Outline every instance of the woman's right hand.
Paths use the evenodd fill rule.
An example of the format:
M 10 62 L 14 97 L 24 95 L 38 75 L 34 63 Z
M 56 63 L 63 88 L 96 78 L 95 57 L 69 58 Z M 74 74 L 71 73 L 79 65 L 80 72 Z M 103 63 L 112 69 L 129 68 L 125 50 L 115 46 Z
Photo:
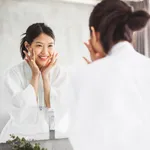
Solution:
M 98 52 L 97 54 L 93 49 L 91 44 L 91 40 L 87 41 L 89 42 L 84 42 L 85 45 L 89 51 L 90 55 L 91 61 L 89 60 L 85 57 L 82 58 L 87 62 L 87 64 L 93 63 L 92 62 L 101 58 L 101 57 Z
M 86 58 L 84 57 L 85 60 L 88 64 L 93 62 L 94 61 L 95 61 L 102 58 L 106 56 L 106 55 L 101 45 L 97 39 L 96 35 L 96 31 L 95 31 L 94 27 L 91 27 L 91 32 L 92 30 L 91 38 L 87 41 L 89 42 L 84 42 L 85 45 L 89 51 L 91 59 L 91 61 L 90 61 Z M 95 48 L 92 46 L 95 45 Z
M 26 57 L 25 58 L 26 61 L 30 67 L 32 71 L 32 74 L 34 77 L 39 76 L 40 72 L 39 68 L 36 63 L 35 60 L 35 53 L 33 49 L 31 51 L 31 55 L 30 55 L 25 51 L 23 51 Z

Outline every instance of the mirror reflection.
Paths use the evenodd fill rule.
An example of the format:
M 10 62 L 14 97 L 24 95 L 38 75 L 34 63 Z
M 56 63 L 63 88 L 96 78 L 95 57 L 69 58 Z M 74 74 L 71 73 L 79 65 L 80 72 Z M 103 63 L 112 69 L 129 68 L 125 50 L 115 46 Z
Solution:
M 10 94 L 12 105 L 10 112 L 11 117 L 9 121 L 2 131 L 1 136 L 1 140 L 7 141 L 11 134 L 21 137 L 26 137 L 26 136 L 30 139 L 38 139 L 42 138 L 47 139 L 48 137 L 49 130 L 54 130 L 54 125 L 52 125 L 54 121 L 54 113 L 55 111 L 56 118 L 61 118 L 62 113 L 60 107 L 60 101 L 61 89 L 65 83 L 67 75 L 63 69 L 56 65 L 58 53 L 54 50 L 55 36 L 51 28 L 43 23 L 36 23 L 29 26 L 26 31 L 23 35 L 20 45 L 20 51 L 22 58 L 24 61 L 8 70 L 5 76 L 5 81 L 6 91 Z M 60 120 L 56 119 L 56 129 L 59 121 Z M 48 116 L 52 114 L 53 116 Z M 53 120 L 50 118 L 53 117 Z
M 0 142 L 6 142 L 10 137 L 10 133 L 20 137 L 24 137 L 29 140 L 49 139 L 58 138 L 66 138 L 67 136 L 66 132 L 68 125 L 67 112 L 64 95 L 66 88 L 68 77 L 68 70 L 74 70 L 73 71 L 81 65 L 87 64 L 85 60 L 81 57 L 85 56 L 89 56 L 88 52 L 83 42 L 88 39 L 89 36 L 87 23 L 88 21 L 88 16 L 93 6 L 74 3 L 48 1 L 43 4 L 40 0 L 35 2 L 33 1 L 29 2 L 23 1 L 8 1 L 1 3 L 0 18 L 1 26 L 4 26 L 1 29 L 0 39 L 1 39 L 0 49 L 3 50 L 0 61 L 1 83 L 3 83 L 0 87 L 0 104 L 1 108 L 0 117 L 1 121 L 0 126 Z M 53 132 L 54 128 L 55 130 L 55 135 Z M 50 136 L 49 132 L 52 133 Z

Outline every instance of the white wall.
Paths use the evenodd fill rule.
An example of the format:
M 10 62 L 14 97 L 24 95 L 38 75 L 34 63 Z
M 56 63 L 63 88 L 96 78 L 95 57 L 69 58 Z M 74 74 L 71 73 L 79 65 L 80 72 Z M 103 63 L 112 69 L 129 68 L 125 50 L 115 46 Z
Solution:
M 36 2 L 31 0 L 15 0 L 17 1 L 11 0 L 1 0 L 0 3 L 0 131 L 8 119 L 8 116 L 4 110 L 8 107 L 4 104 L 8 95 L 4 95 L 2 82 L 2 78 L 4 70 L 20 62 L 21 58 L 19 51 L 19 46 L 21 38 L 21 34 L 25 32 L 26 28 L 33 23 L 38 22 L 44 22 L 50 26 L 54 31 L 56 35 L 56 49 L 59 53 L 59 63 L 66 66 L 74 64 L 78 64 L 83 63 L 82 56 L 88 56 L 88 52 L 83 43 L 84 41 L 88 40 L 89 35 L 88 24 L 89 13 L 91 12 L 92 6 L 88 5 L 68 3 L 62 2 L 56 2 L 48 0 L 42 1 L 44 0 L 36 0 Z

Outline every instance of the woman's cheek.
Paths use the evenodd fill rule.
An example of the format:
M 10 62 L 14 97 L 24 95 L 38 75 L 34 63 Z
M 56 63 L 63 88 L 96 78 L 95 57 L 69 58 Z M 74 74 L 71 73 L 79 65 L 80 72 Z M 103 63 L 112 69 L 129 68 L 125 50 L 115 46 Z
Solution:
M 41 50 L 40 48 L 36 48 L 35 51 L 35 55 L 39 56 L 38 55 L 40 54 Z
M 52 55 L 54 52 L 54 50 L 49 50 L 49 54 Z

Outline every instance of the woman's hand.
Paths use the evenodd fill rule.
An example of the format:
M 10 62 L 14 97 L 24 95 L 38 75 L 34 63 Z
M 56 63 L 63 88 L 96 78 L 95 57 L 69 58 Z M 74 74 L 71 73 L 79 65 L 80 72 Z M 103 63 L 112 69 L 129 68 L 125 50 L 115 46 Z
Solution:
M 82 58 L 87 62 L 85 63 L 90 64 L 92 61 L 89 60 L 85 57 Z
M 105 55 L 103 51 L 101 46 L 100 45 L 98 40 L 97 39 L 95 30 L 92 26 L 91 29 L 92 32 L 91 37 L 88 41 L 89 42 L 84 42 L 85 46 L 86 46 L 90 53 L 90 56 L 91 60 L 90 62 L 87 58 L 83 57 L 85 61 L 89 64 L 96 60 L 100 59 L 104 57 L 105 57 Z
M 101 58 L 100 54 L 95 52 L 93 48 L 92 47 L 91 42 L 91 38 L 89 41 L 84 43 L 90 53 L 91 62 L 90 60 L 89 60 L 85 57 L 82 58 L 87 62 L 87 64 L 93 63 L 92 62 Z
M 25 58 L 26 61 L 30 67 L 32 71 L 32 76 L 37 77 L 35 76 L 39 76 L 40 72 L 39 68 L 36 63 L 35 60 L 35 53 L 33 49 L 31 51 L 31 55 L 30 55 L 25 51 L 23 51 L 26 57 Z
M 39 68 L 36 63 L 35 60 L 35 54 L 32 48 L 31 53 L 31 55 L 30 55 L 25 51 L 23 51 L 26 57 L 25 58 L 26 61 L 30 67 L 32 71 L 32 77 L 30 83 L 33 87 L 35 91 L 36 96 L 38 96 L 38 88 L 39 78 L 40 72 Z M 38 100 L 37 98 L 36 100 Z
M 100 53 L 96 52 L 95 53 L 94 47 L 93 49 L 91 42 L 91 38 L 88 42 L 87 44 L 86 42 L 84 43 L 85 45 L 88 49 L 90 53 L 90 55 L 92 62 L 96 60 L 101 58 L 101 57 Z
M 55 66 L 56 62 L 57 62 L 57 58 L 58 54 L 59 53 L 55 52 L 53 53 L 51 58 L 49 58 L 49 60 L 46 66 L 42 67 L 40 71 L 41 71 L 42 77 L 45 78 L 49 77 L 51 68 L 54 66 Z

